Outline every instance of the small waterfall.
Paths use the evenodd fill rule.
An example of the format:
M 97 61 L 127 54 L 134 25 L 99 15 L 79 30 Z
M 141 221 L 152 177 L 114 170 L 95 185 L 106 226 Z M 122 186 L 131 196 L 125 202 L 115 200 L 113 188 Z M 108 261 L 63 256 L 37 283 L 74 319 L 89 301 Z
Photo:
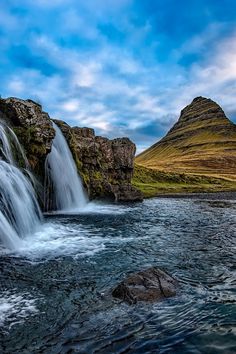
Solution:
M 2 153 L 4 158 L 10 163 L 14 165 L 15 163 L 13 156 L 10 142 L 6 132 L 6 127 L 0 124 L 0 133 L 1 149 L 0 149 Z
M 54 205 L 56 209 L 62 211 L 75 210 L 84 207 L 87 203 L 87 197 L 82 185 L 82 182 L 77 172 L 77 169 L 70 150 L 65 138 L 57 125 L 53 122 L 53 126 L 56 132 L 51 151 L 47 158 L 45 167 L 46 173 L 46 184 L 45 189 L 47 192 L 50 188 L 50 181 L 52 182 L 53 198 Z M 49 203 L 48 195 L 45 202 L 47 206 Z
M 14 147 L 18 157 L 24 162 L 24 167 L 26 170 L 30 170 L 30 167 L 24 151 L 18 140 L 18 139 L 14 132 L 10 127 L 0 124 L 0 140 L 2 144 L 1 151 L 6 161 L 13 165 L 17 166 L 17 164 L 14 157 L 13 158 L 12 146 Z
M 5 246 L 9 248 L 17 248 L 20 243 L 20 239 L 34 232 L 40 223 L 42 216 L 32 185 L 28 179 L 17 166 L 13 156 L 12 145 L 16 148 L 18 152 L 24 160 L 25 166 L 27 169 L 28 163 L 23 150 L 15 134 L 10 128 L 0 125 L 0 136 L 1 150 L 3 157 L 6 161 L 0 160 L 0 231 L 0 239 Z

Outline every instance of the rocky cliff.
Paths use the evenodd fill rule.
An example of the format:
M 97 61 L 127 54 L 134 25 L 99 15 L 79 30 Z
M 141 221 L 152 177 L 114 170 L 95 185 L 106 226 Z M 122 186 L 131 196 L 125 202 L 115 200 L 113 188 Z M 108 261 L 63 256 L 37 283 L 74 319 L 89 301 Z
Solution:
M 44 176 L 44 164 L 46 156 L 50 152 L 52 143 L 55 133 L 49 115 L 43 111 L 41 105 L 29 100 L 23 100 L 16 98 L 10 98 L 6 99 L 0 99 L 0 119 L 6 122 L 8 125 L 12 127 L 24 149 L 30 165 L 36 176 L 42 181 Z
M 117 201 L 127 201 L 142 200 L 141 192 L 131 185 L 131 180 L 133 175 L 134 163 L 134 159 L 136 148 L 134 143 L 127 138 L 119 138 L 111 140 L 100 136 L 95 136 L 94 130 L 90 128 L 71 127 L 63 121 L 53 120 L 61 129 L 67 140 L 77 165 L 79 171 L 87 188 L 89 195 L 91 199 L 103 197 L 104 198 L 111 198 Z
M 210 99 L 202 97 L 197 97 L 186 107 L 182 110 L 178 121 L 170 130 L 164 138 L 139 155 L 135 161 L 142 166 L 166 171 L 190 173 L 227 177 L 227 178 L 236 179 L 236 126 L 228 119 L 220 106 Z
M 133 170 L 135 151 L 135 144 L 131 142 L 128 138 L 122 138 L 111 140 L 101 137 L 95 135 L 93 129 L 87 128 L 71 127 L 64 122 L 55 120 L 56 124 L 60 127 L 68 142 L 77 165 L 78 171 L 83 179 L 84 184 L 88 191 L 90 199 L 101 198 L 109 198 L 118 201 L 127 201 L 142 200 L 142 196 L 141 192 L 131 185 Z M 23 100 L 16 98 L 9 98 L 7 99 L 0 99 L 0 119 L 12 127 L 25 150 L 28 159 L 33 172 L 43 184 L 44 176 L 44 164 L 47 156 L 51 149 L 52 142 L 55 135 L 51 120 L 48 114 L 42 110 L 41 105 L 31 100 Z

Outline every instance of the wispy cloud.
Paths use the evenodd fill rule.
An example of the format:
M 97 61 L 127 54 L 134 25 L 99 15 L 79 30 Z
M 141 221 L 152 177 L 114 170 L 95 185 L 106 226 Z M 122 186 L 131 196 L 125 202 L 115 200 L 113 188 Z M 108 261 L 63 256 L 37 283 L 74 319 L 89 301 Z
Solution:
M 183 1 L 176 17 L 176 1 L 169 0 L 169 7 L 155 1 L 139 2 L 128 0 L 104 0 L 92 1 L 58 0 L 52 1 L 40 0 L 33 3 L 29 0 L 15 1 L 4 1 L 0 12 L 1 27 L 0 32 L 0 42 L 3 54 L 0 58 L 1 92 L 2 96 L 19 96 L 23 98 L 32 98 L 41 102 L 51 116 L 66 120 L 69 124 L 96 128 L 97 133 L 112 137 L 127 135 L 137 143 L 139 151 L 153 143 L 167 131 L 177 118 L 181 109 L 196 96 L 201 95 L 211 97 L 220 103 L 232 119 L 235 119 L 236 105 L 235 97 L 236 91 L 236 29 L 231 1 L 227 1 L 223 13 L 216 2 L 199 0 L 197 8 L 193 3 Z

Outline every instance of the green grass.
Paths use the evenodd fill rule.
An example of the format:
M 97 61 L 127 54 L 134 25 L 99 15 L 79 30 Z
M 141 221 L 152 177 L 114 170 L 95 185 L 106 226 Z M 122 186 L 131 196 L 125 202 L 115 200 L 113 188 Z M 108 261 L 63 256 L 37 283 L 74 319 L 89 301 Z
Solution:
M 231 122 L 224 115 L 219 113 L 212 116 L 209 110 L 217 108 L 216 103 L 207 101 L 201 105 L 197 105 L 189 106 L 181 116 L 179 120 L 167 134 L 164 138 L 146 150 L 136 157 L 136 163 L 145 167 L 175 173 L 191 173 L 196 175 L 201 174 L 210 175 L 216 178 L 224 178 L 227 174 L 229 179 L 233 178 L 236 179 L 235 165 L 236 153 L 236 125 Z M 187 118 L 195 118 L 192 120 Z
M 143 192 L 145 198 L 154 197 L 158 195 L 178 194 L 185 193 L 205 193 L 225 191 L 236 191 L 236 182 L 230 181 L 220 178 L 209 177 L 205 176 L 184 174 L 176 173 L 169 173 L 150 169 L 143 167 L 139 165 L 135 165 L 134 174 L 132 184 Z

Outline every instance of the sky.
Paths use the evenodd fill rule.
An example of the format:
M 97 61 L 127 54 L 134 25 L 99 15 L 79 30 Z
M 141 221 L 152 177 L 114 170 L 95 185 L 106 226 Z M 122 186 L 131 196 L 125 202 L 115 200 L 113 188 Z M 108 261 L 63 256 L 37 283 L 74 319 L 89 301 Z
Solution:
M 110 138 L 127 136 L 136 143 L 138 153 L 164 136 L 179 116 L 181 110 L 197 96 L 210 97 L 221 105 L 229 118 L 236 122 L 236 0 L 230 0 L 1 0 L 0 13 L 0 93 L 3 98 L 12 96 L 25 99 L 29 98 L 41 103 L 52 118 L 62 119 L 72 126 L 86 126 L 94 128 L 97 135 L 106 136 Z

